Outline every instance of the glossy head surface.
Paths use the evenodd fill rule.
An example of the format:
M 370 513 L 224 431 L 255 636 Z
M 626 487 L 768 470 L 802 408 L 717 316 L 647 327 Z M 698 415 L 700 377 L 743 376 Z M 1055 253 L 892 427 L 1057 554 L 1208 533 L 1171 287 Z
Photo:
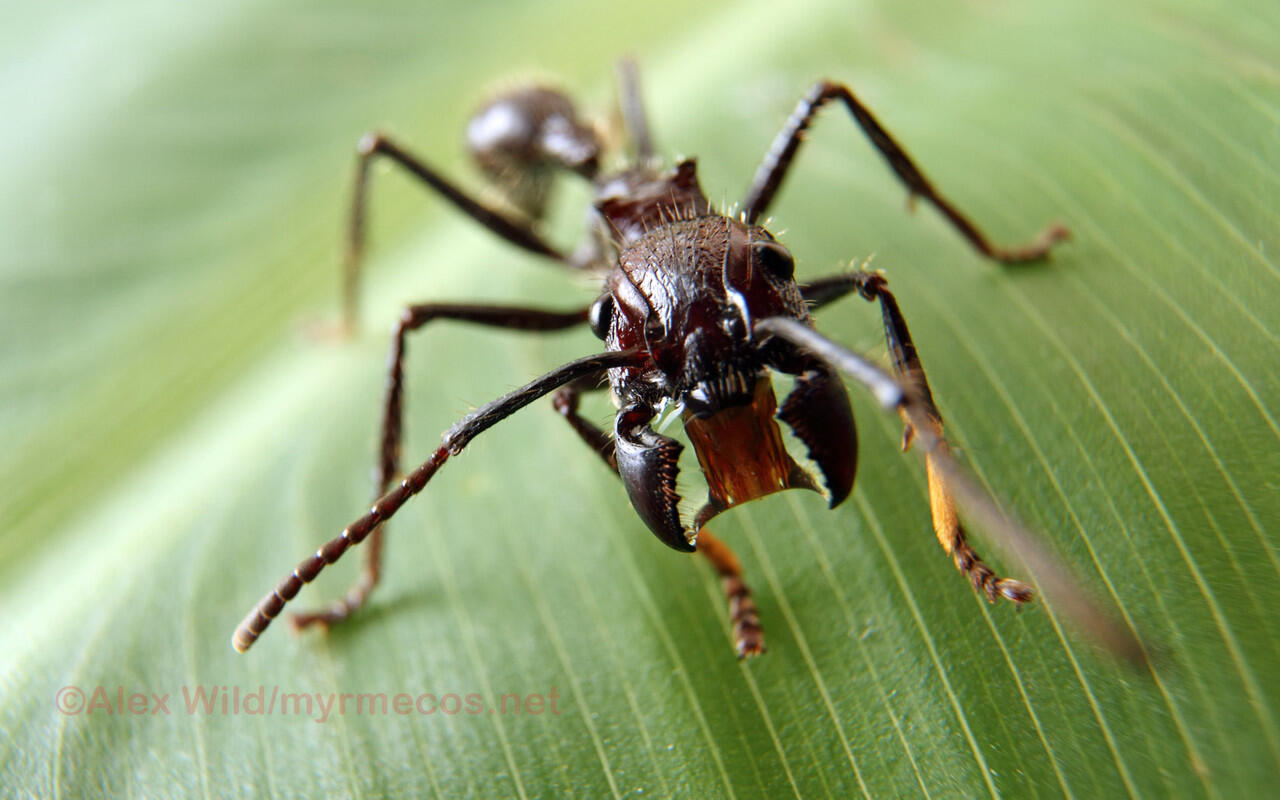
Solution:
M 611 348 L 641 347 L 650 353 L 656 370 L 648 382 L 696 416 L 711 413 L 722 407 L 750 402 L 756 378 L 765 370 L 765 362 L 750 333 L 755 319 L 779 315 L 808 320 L 806 306 L 792 275 L 794 267 L 790 254 L 766 230 L 723 216 L 711 215 L 674 220 L 650 231 L 620 254 L 618 266 L 608 282 L 614 305 L 609 337 Z
M 613 349 L 642 348 L 652 359 L 647 367 L 613 372 L 614 393 L 627 405 L 656 410 L 669 401 L 677 405 L 707 484 L 707 501 L 688 516 L 675 514 L 680 499 L 674 488 L 680 447 L 637 426 L 619 428 L 619 469 L 636 509 L 662 541 L 676 547 L 720 511 L 790 487 L 823 491 L 833 503 L 846 497 L 852 482 L 857 448 L 852 418 L 842 386 L 818 367 L 762 346 L 751 334 L 756 319 L 781 316 L 808 321 L 807 307 L 793 276 L 794 263 L 788 251 L 765 230 L 728 217 L 713 214 L 673 220 L 649 231 L 621 252 L 606 295 L 592 308 L 592 326 Z M 825 481 L 802 466 L 786 449 L 777 419 L 785 420 L 805 446 Z M 779 412 L 769 373 L 772 368 L 798 373 L 797 387 Z

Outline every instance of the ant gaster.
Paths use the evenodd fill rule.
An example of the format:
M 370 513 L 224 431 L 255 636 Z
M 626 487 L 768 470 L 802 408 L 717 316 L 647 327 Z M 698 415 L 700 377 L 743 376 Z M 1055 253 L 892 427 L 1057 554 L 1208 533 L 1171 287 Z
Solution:
M 842 103 L 911 194 L 930 202 L 978 252 L 1001 263 L 1041 260 L 1068 231 L 1053 224 L 1025 247 L 999 248 L 931 185 L 902 148 L 846 86 L 818 82 L 799 103 L 768 151 L 736 218 L 714 211 L 699 184 L 693 159 L 662 169 L 654 155 L 633 64 L 620 65 L 622 117 L 635 154 L 630 164 L 615 173 L 600 170 L 602 139 L 561 92 L 536 85 L 496 95 L 468 124 L 468 145 L 482 171 L 507 202 L 507 211 L 479 202 L 382 133 L 367 134 L 360 143 L 346 259 L 346 324 L 354 325 L 370 164 L 383 156 L 407 170 L 473 219 L 510 243 L 564 266 L 604 274 L 603 292 L 591 306 L 567 311 L 484 304 L 433 303 L 407 306 L 393 333 L 373 507 L 281 580 L 246 617 L 233 636 L 234 649 L 246 651 L 300 589 L 353 545 L 367 540 L 367 566 L 349 594 L 326 610 L 293 615 L 295 627 L 340 622 L 363 604 L 379 578 L 385 522 L 478 434 L 542 396 L 554 393 L 554 406 L 589 447 L 621 478 L 635 511 L 661 542 L 678 551 L 705 553 L 723 579 L 738 657 L 762 653 L 765 644 L 756 609 L 733 551 L 704 527 L 717 513 L 767 494 L 794 487 L 819 491 L 836 507 L 853 489 L 857 448 L 854 418 L 839 371 L 864 384 L 884 407 L 903 416 L 905 450 L 914 440 L 925 454 L 934 530 L 958 568 L 990 602 L 1002 597 L 1021 605 L 1032 597 L 1026 584 L 996 575 L 970 546 L 956 510 L 956 496 L 972 515 L 1016 546 L 1045 589 L 1076 601 L 1062 604 L 1115 650 L 1133 652 L 1132 638 L 1109 627 L 1046 556 L 1038 558 L 1032 539 L 957 467 L 942 435 L 941 420 L 900 308 L 881 274 L 856 270 L 800 285 L 789 250 L 758 224 L 777 191 L 817 111 L 830 102 Z M 399 471 L 405 335 L 439 318 L 523 331 L 559 331 L 586 324 L 604 344 L 604 352 L 570 362 L 474 411 L 446 432 L 438 449 L 393 487 Z M 815 332 L 809 311 L 853 293 L 880 305 L 894 376 Z M 564 252 L 537 234 L 554 176 L 565 171 L 591 180 L 595 190 L 588 241 L 572 253 Z M 708 486 L 706 501 L 687 512 L 676 487 L 681 443 L 654 430 L 654 422 L 669 406 L 679 412 Z M 606 379 L 618 408 L 612 436 L 578 414 L 579 394 L 599 388 Z M 777 421 L 782 420 L 805 446 L 816 474 L 787 453 Z M 794 387 L 779 408 L 772 386 L 772 371 L 794 376 Z

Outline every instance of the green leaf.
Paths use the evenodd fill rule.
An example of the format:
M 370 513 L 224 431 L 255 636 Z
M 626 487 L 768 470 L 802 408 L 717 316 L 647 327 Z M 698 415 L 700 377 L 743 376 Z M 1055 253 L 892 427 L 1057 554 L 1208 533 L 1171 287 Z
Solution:
M 0 513 L 0 783 L 6 795 L 587 796 L 1260 796 L 1273 787 L 1280 762 L 1280 446 L 1280 210 L 1280 16 L 1274 4 L 968 3 L 639 4 L 493 3 L 464 10 L 381 3 L 376 11 L 336 2 L 182 5 L 136 0 L 77 9 L 31 4 L 6 12 L 0 325 Z M 237 621 L 289 568 L 366 508 L 390 321 L 412 299 L 483 299 L 574 308 L 598 291 L 505 246 L 390 169 L 378 171 L 361 333 L 346 344 L 315 342 L 303 330 L 338 311 L 339 253 L 355 140 L 374 125 L 393 131 L 433 164 L 475 188 L 459 131 L 476 99 L 512 75 L 555 75 L 590 109 L 608 116 L 615 59 L 637 55 L 661 154 L 694 154 L 713 200 L 735 201 L 796 98 L 819 76 L 848 81 L 949 196 L 1001 241 L 1014 242 L 1060 218 L 1076 235 L 1046 266 L 1000 269 L 978 259 L 930 207 L 903 213 L 903 190 L 839 109 L 823 114 L 774 208 L 772 224 L 811 278 L 875 254 L 906 314 L 962 460 L 1163 653 L 1148 671 L 1116 666 L 1061 627 L 1049 607 L 986 606 L 964 583 L 933 540 L 920 464 L 897 453 L 901 424 L 855 392 L 862 437 L 858 488 L 834 513 L 812 494 L 788 492 L 730 511 L 713 526 L 739 553 L 761 610 L 770 652 L 745 664 L 733 660 L 721 589 L 708 565 L 662 548 L 630 510 L 621 487 L 542 401 L 481 437 L 391 524 L 385 579 L 360 617 L 325 636 L 273 628 L 243 657 L 227 644 Z M 440 325 L 410 342 L 406 463 L 423 459 L 458 416 L 598 344 L 587 332 L 533 337 Z M 854 298 L 821 313 L 821 328 L 864 352 L 883 353 L 875 310 Z M 302 592 L 299 608 L 340 597 L 360 567 L 355 552 Z M 558 242 L 579 237 L 585 190 L 566 185 L 551 233 Z M 461 713 L 396 713 L 394 696 L 430 694 Z M 545 702 L 542 713 L 488 714 L 508 694 Z M 347 705 L 285 714 L 285 692 Z M 187 709 L 195 691 L 222 693 L 209 709 Z M 370 713 L 368 694 L 386 693 L 387 713 Z M 587 412 L 605 422 L 609 404 L 593 397 Z

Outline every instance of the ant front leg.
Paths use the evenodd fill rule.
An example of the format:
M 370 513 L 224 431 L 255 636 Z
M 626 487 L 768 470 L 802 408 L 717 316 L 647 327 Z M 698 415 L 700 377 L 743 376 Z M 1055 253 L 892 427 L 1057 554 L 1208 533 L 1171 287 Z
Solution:
M 514 220 L 480 203 L 432 168 L 382 133 L 370 132 L 363 136 L 357 146 L 356 176 L 347 232 L 347 242 L 344 260 L 344 326 L 348 332 L 353 331 L 358 315 L 358 279 L 363 257 L 368 201 L 367 197 L 370 167 L 375 158 L 382 156 L 388 158 L 442 196 L 465 214 L 511 244 L 534 254 L 543 256 L 569 266 L 572 259 L 539 236 L 528 222 Z
M 923 372 L 916 371 L 909 380 L 895 379 L 866 358 L 825 337 L 804 321 L 792 317 L 778 316 L 756 320 L 752 332 L 767 344 L 772 336 L 799 351 L 819 359 L 863 385 L 884 409 L 904 415 L 916 432 L 917 449 L 925 454 L 930 475 L 931 501 L 938 487 L 946 494 L 945 505 L 954 519 L 956 499 L 971 519 L 979 523 L 1007 553 L 1021 561 L 1037 581 L 1039 591 L 1066 621 L 1112 653 L 1137 665 L 1149 665 L 1148 648 L 1134 630 L 1117 616 L 1115 607 L 1095 602 L 1060 560 L 1042 545 L 1042 539 L 1011 515 L 955 462 L 941 435 L 941 424 L 931 400 L 924 397 Z M 915 347 L 908 348 L 905 324 L 879 276 L 871 275 L 864 292 L 880 300 L 887 318 L 894 318 L 891 335 L 903 346 L 891 348 L 913 356 Z M 997 579 L 1000 583 L 984 582 L 982 587 L 990 598 L 992 589 L 1019 603 L 1030 599 L 1030 590 L 1020 582 Z M 942 544 L 957 543 L 950 533 Z M 957 521 L 951 529 L 964 536 Z M 964 570 L 965 566 L 957 556 L 957 564 Z
M 734 648 L 740 658 L 757 655 L 765 651 L 763 632 L 751 590 L 744 580 L 741 565 L 729 546 L 704 527 L 698 533 L 696 549 L 710 562 L 720 577 L 723 590 L 729 605 L 729 617 L 732 628 Z M 553 395 L 553 405 L 586 444 L 618 475 L 618 467 L 614 439 L 603 430 L 578 414 L 581 393 L 601 389 L 603 375 L 585 377 L 563 387 Z
M 605 375 L 587 376 L 561 388 L 553 396 L 553 406 L 557 412 L 563 416 L 584 443 L 596 453 L 616 475 L 618 469 L 614 439 L 602 429 L 579 414 L 580 397 L 585 392 L 598 390 L 604 388 Z
M 407 334 L 422 327 L 432 320 L 447 319 L 512 330 L 535 332 L 553 332 L 573 327 L 587 321 L 587 309 L 565 312 L 516 307 L 441 303 L 408 306 L 396 326 L 388 358 L 388 375 L 378 460 L 375 472 L 375 500 L 386 492 L 398 473 L 402 432 L 403 389 L 404 384 L 403 367 Z M 369 533 L 365 566 L 357 582 L 344 598 L 325 610 L 294 614 L 291 619 L 296 629 L 316 624 L 328 625 L 343 620 L 363 604 L 380 579 L 383 548 L 384 525 Z
M 739 659 L 760 654 L 767 649 L 764 643 L 763 629 L 760 623 L 758 611 L 749 587 L 744 580 L 741 566 L 736 556 L 726 543 L 704 528 L 698 533 L 697 550 L 709 560 L 721 579 L 722 588 L 729 604 L 729 616 L 732 626 L 734 647 Z
M 612 368 L 634 368 L 645 362 L 647 355 L 634 349 L 588 356 L 568 363 L 473 411 L 443 434 L 441 444 L 426 461 L 406 476 L 398 485 L 376 500 L 370 510 L 317 550 L 315 554 L 302 561 L 254 606 L 232 635 L 232 646 L 239 652 L 246 652 L 305 585 L 313 581 L 326 566 L 339 560 L 350 547 L 359 544 L 392 517 L 410 498 L 423 490 L 435 474 L 451 456 L 457 455 L 478 435 L 532 402 L 577 378 Z
M 772 144 L 754 178 L 743 207 L 746 222 L 754 224 L 767 209 L 790 167 L 806 131 L 820 108 L 831 100 L 841 100 L 856 122 L 913 197 L 922 197 L 935 206 L 955 229 L 981 254 L 1006 264 L 1040 260 L 1046 257 L 1054 244 L 1069 237 L 1069 231 L 1060 224 L 1052 224 L 1028 244 L 1003 248 L 992 243 L 972 221 L 937 191 L 900 145 L 845 85 L 822 80 L 802 99 Z
M 1020 604 L 1031 599 L 1031 590 L 1020 581 L 998 577 L 971 546 L 957 513 L 951 489 L 938 463 L 938 459 L 949 457 L 949 451 L 943 434 L 942 421 L 914 344 L 895 298 L 887 288 L 887 281 L 881 274 L 858 271 L 821 279 L 803 287 L 803 295 L 813 308 L 820 307 L 856 290 L 867 301 L 880 302 L 886 339 L 896 374 L 903 384 L 913 389 L 922 413 L 915 415 L 916 423 L 904 408 L 899 409 L 905 424 L 902 445 L 903 452 L 908 450 L 915 436 L 917 422 L 923 421 L 929 428 L 930 439 L 937 442 L 927 455 L 926 464 L 932 518 L 936 536 L 944 549 L 953 559 L 958 569 L 992 602 L 1001 596 Z

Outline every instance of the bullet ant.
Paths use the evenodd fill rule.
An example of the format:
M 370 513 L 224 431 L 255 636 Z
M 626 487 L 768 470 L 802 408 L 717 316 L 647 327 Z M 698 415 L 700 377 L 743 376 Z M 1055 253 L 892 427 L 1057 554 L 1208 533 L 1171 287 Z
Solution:
M 381 157 L 406 170 L 477 222 L 508 242 L 566 268 L 602 274 L 603 291 L 591 305 L 567 311 L 485 304 L 432 303 L 407 306 L 394 330 L 376 476 L 376 498 L 370 510 L 301 563 L 256 605 L 232 636 L 235 650 L 246 651 L 301 588 L 356 544 L 366 541 L 367 564 L 347 596 L 324 610 L 292 615 L 294 627 L 336 624 L 362 606 L 379 580 L 385 522 L 476 436 L 537 399 L 552 393 L 554 408 L 622 481 L 636 513 L 663 544 L 681 552 L 703 552 L 722 578 L 738 657 L 754 656 L 766 649 L 757 610 L 732 550 L 704 526 L 728 508 L 786 488 L 817 490 L 834 508 L 850 495 L 856 470 L 856 427 L 840 372 L 852 377 L 905 422 L 903 450 L 914 444 L 925 456 L 933 527 L 942 547 L 982 596 L 1024 604 L 1033 597 L 1026 583 L 997 575 L 970 545 L 956 505 L 1014 550 L 1063 612 L 1116 652 L 1133 656 L 1140 648 L 1132 634 L 1104 617 L 1020 524 L 1009 519 L 954 462 L 943 435 L 941 419 L 900 307 L 881 274 L 855 271 L 798 284 L 790 251 L 759 223 L 784 179 L 817 112 L 828 103 L 842 104 L 911 195 L 930 203 L 981 255 L 1005 264 L 1040 261 L 1068 232 L 1052 224 L 1024 247 L 997 247 L 931 184 L 905 151 L 845 85 L 820 81 L 802 98 L 765 155 L 736 218 L 714 211 L 699 184 L 693 159 L 665 170 L 655 157 L 633 64 L 620 65 L 622 118 L 635 155 L 624 169 L 601 170 L 602 139 L 561 92 L 541 86 L 524 87 L 495 96 L 470 119 L 467 141 L 479 168 L 510 204 L 511 212 L 482 204 L 384 134 L 370 133 L 360 141 L 345 265 L 345 322 L 350 329 L 357 316 L 357 279 L 362 258 L 370 165 Z M 393 487 L 399 471 L 406 335 L 436 320 L 452 320 L 514 330 L 549 332 L 586 325 L 604 344 L 604 351 L 570 362 L 475 410 L 443 434 L 441 446 Z M 853 293 L 880 306 L 894 375 L 816 332 L 809 312 Z M 587 241 L 572 254 L 555 247 L 537 233 L 554 177 L 564 173 L 581 176 L 595 187 Z M 676 483 L 682 444 L 654 430 L 654 421 L 667 411 L 680 415 L 707 485 L 706 501 L 684 510 Z M 598 389 L 606 380 L 618 409 L 611 435 L 578 414 L 580 394 Z M 778 419 L 807 447 L 808 466 L 786 451 Z M 769 373 L 793 375 L 794 387 L 779 408 Z

